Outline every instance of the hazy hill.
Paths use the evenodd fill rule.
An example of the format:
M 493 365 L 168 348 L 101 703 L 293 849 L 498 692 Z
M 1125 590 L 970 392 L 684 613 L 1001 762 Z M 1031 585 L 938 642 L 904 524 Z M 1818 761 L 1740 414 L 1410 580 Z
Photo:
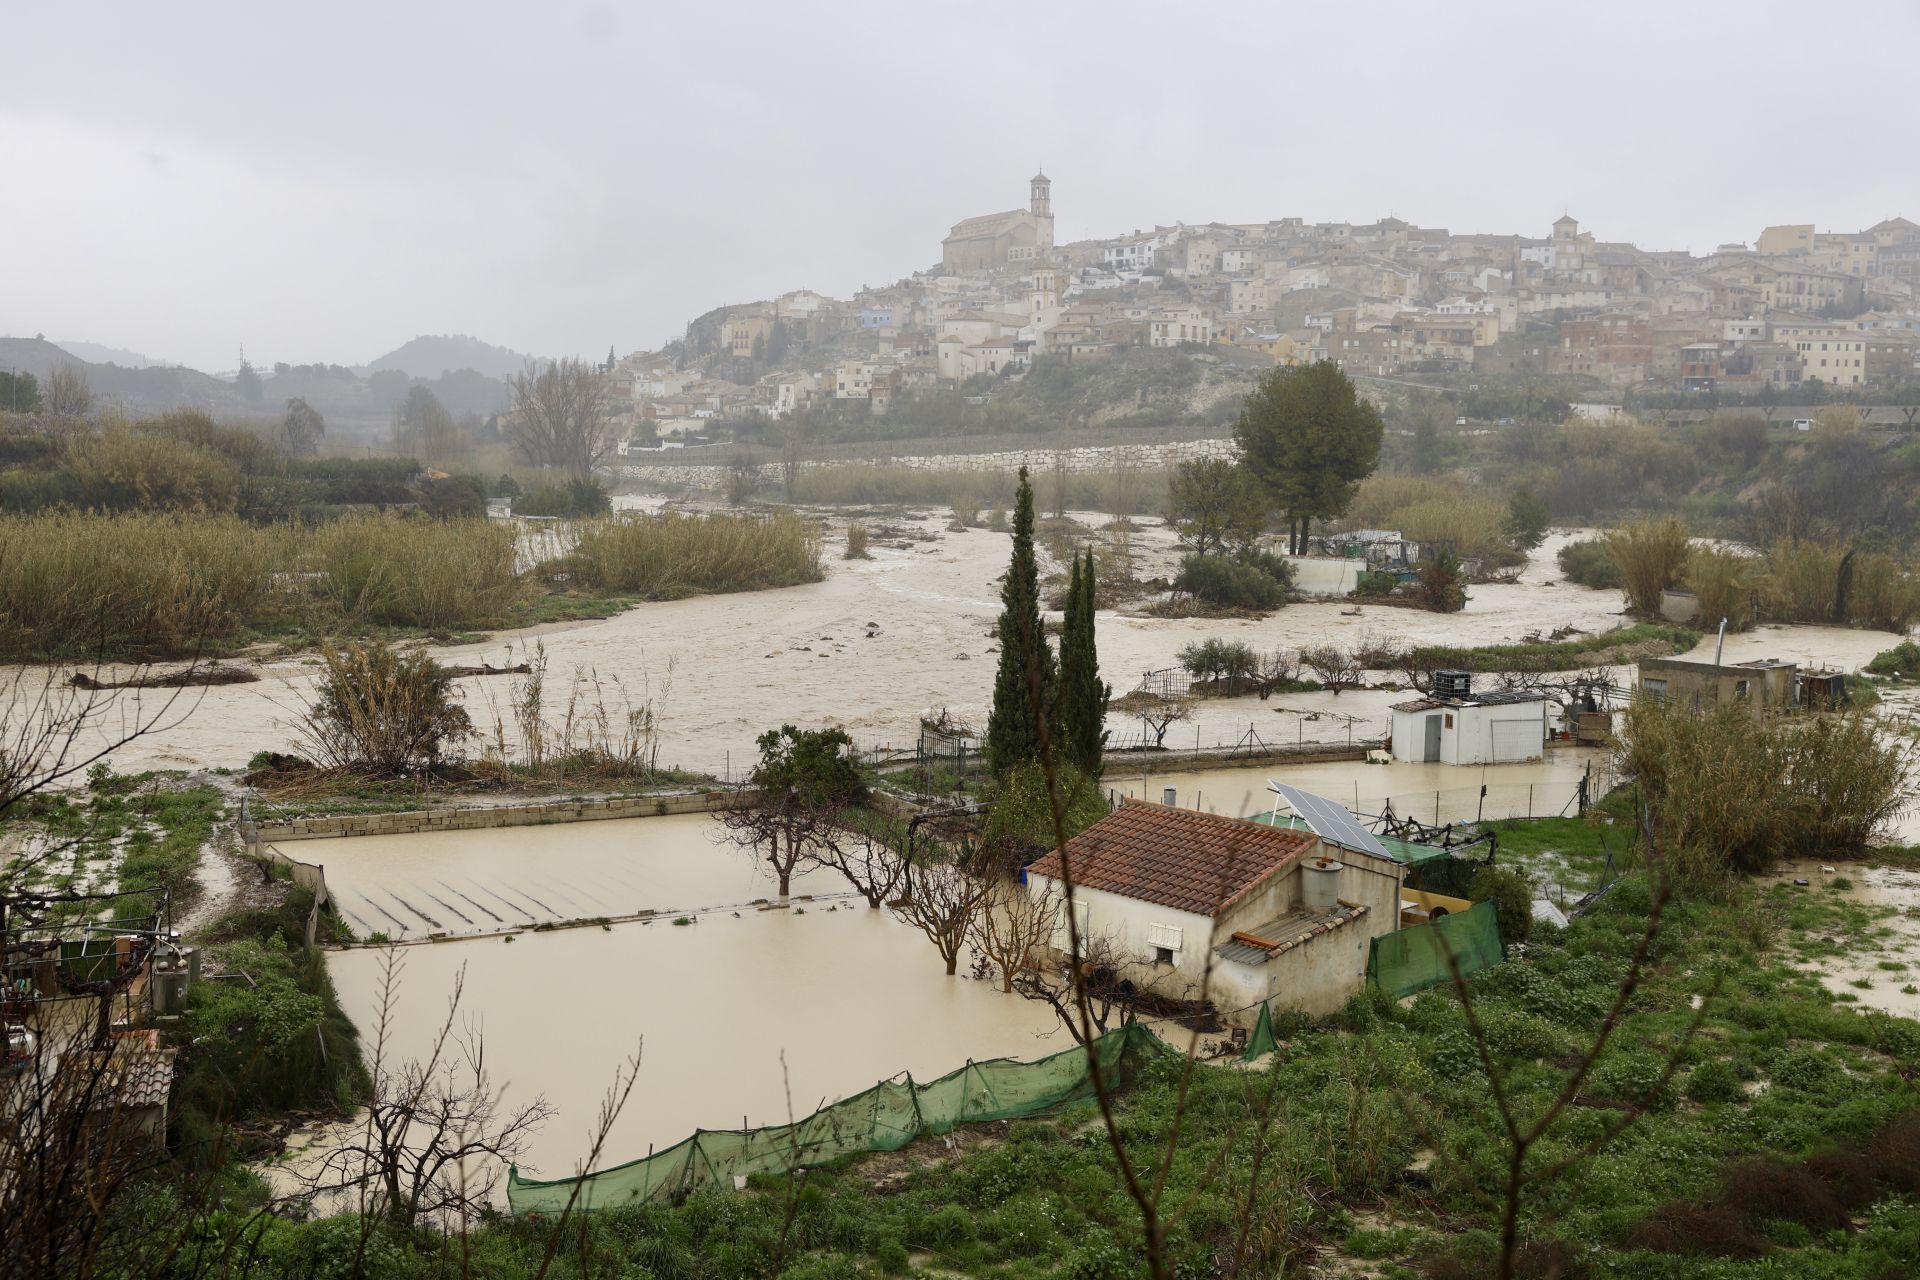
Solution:
M 52 369 L 67 363 L 83 367 L 94 395 L 102 402 L 116 402 L 132 411 L 193 407 L 223 411 L 241 408 L 235 388 L 192 369 L 165 367 L 131 368 L 87 362 L 71 351 L 44 339 L 0 337 L 0 368 L 14 368 L 30 373 L 44 385 Z
M 113 364 L 130 369 L 142 369 L 168 363 L 139 353 L 92 342 L 62 339 L 57 341 L 58 347 L 91 364 Z
M 466 335 L 422 335 L 366 365 L 367 372 L 400 371 L 421 379 L 435 379 L 448 372 L 469 369 L 492 378 L 505 380 L 520 372 L 530 357 L 503 347 L 495 346 Z

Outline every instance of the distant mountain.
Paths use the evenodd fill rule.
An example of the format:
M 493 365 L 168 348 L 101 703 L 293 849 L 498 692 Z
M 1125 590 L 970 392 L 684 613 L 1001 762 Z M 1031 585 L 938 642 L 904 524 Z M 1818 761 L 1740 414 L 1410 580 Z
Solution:
M 395 370 L 422 379 L 435 379 L 448 372 L 468 369 L 493 378 L 505 380 L 520 372 L 531 357 L 463 335 L 422 335 L 373 361 L 365 368 L 368 373 Z
M 141 368 L 95 363 L 80 358 L 73 350 L 39 338 L 0 337 L 0 367 L 14 368 L 31 373 L 44 385 L 52 369 L 69 363 L 81 366 L 98 401 L 116 402 L 133 411 L 162 410 L 191 406 L 211 411 L 229 411 L 243 407 L 234 388 L 196 370 L 174 367 L 152 366 Z
M 167 365 L 166 361 L 158 360 L 140 353 L 85 341 L 67 340 L 57 340 L 56 345 L 75 356 L 91 364 L 111 364 L 130 369 L 139 369 Z

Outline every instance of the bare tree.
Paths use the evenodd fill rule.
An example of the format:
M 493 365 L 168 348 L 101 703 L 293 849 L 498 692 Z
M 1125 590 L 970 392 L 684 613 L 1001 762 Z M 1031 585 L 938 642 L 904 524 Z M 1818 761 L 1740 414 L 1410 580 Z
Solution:
M 1016 978 L 1032 967 L 1045 951 L 1049 949 L 1058 926 L 1059 900 L 1050 888 L 1036 892 L 1012 877 L 992 879 L 973 923 L 970 942 L 999 973 L 1002 992 L 1013 992 Z
M 359 1193 L 361 1215 L 381 1218 L 404 1229 L 425 1220 L 471 1220 L 488 1211 L 505 1165 L 520 1158 L 532 1133 L 554 1113 L 542 1096 L 510 1108 L 486 1068 L 484 1040 L 470 1022 L 456 1033 L 465 975 L 464 965 L 456 975 L 443 1020 L 425 1058 L 390 1068 L 384 1060 L 384 1037 L 372 1066 L 373 1084 L 363 1123 L 300 1177 L 312 1194 Z M 393 1015 L 403 966 L 400 949 L 388 947 L 382 957 L 380 1024 L 384 1028 Z
M 1166 734 L 1171 726 L 1191 719 L 1193 709 L 1191 698 L 1164 695 L 1143 690 L 1135 690 L 1112 702 L 1112 709 L 1139 718 L 1147 732 L 1152 734 L 1155 748 L 1163 747 Z
M 801 412 L 792 412 L 781 421 L 782 473 L 786 495 L 789 502 L 793 501 L 796 483 L 811 432 L 811 423 L 807 415 Z
M 285 450 L 290 457 L 307 457 L 317 452 L 319 440 L 325 435 L 325 422 L 323 417 L 302 398 L 296 397 L 288 400 L 285 415 L 282 421 L 282 439 Z
M 590 478 L 594 469 L 613 453 L 618 438 L 611 416 L 611 381 L 601 369 L 570 357 L 539 368 L 531 363 L 510 381 L 510 434 L 521 455 L 534 465 L 566 467 L 580 481 Z
M 1277 649 L 1260 656 L 1256 677 L 1258 695 L 1262 701 L 1268 700 L 1273 692 L 1297 684 L 1301 679 L 1303 668 L 1299 652 L 1282 649 Z
M 1365 670 L 1359 656 L 1355 651 L 1333 643 L 1303 648 L 1300 655 L 1303 665 L 1313 671 L 1323 685 L 1337 696 L 1342 689 L 1358 686 Z
M 867 902 L 870 908 L 877 909 L 890 902 L 906 878 L 906 860 L 885 835 L 852 825 L 844 820 L 826 824 L 820 832 L 814 860 L 817 865 L 837 871 Z
M 51 370 L 43 398 L 46 414 L 53 419 L 71 421 L 86 418 L 93 408 L 94 398 L 87 375 L 81 365 L 62 363 Z
M 933 943 L 944 962 L 947 976 L 957 973 L 958 957 L 974 929 L 974 923 L 989 893 L 990 880 L 974 874 L 959 861 L 931 860 L 907 867 L 902 892 L 890 906 L 899 919 L 917 928 Z

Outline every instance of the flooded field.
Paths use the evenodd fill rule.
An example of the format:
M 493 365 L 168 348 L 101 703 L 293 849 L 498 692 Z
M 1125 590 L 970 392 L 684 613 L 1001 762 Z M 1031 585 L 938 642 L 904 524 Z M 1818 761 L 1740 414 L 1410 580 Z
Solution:
M 713 913 L 681 927 L 664 920 L 402 948 L 405 966 L 392 1049 L 396 1060 L 423 1055 L 445 1014 L 445 997 L 462 966 L 466 973 L 464 1014 L 483 1029 L 490 1072 L 509 1085 L 509 1101 L 544 1095 L 558 1112 L 533 1142 L 530 1162 L 541 1176 L 564 1176 L 587 1151 L 590 1125 L 617 1066 L 644 1041 L 639 1083 L 606 1148 L 610 1165 L 677 1142 L 696 1129 L 775 1124 L 799 1116 L 902 1070 L 930 1079 L 975 1058 L 1041 1056 L 1069 1045 L 1049 1009 L 964 976 L 948 978 L 933 947 L 918 932 L 859 902 L 769 912 Z M 372 1027 L 380 1002 L 380 950 L 332 953 L 328 964 L 345 1008 L 363 1029 Z
M 628 916 L 648 911 L 670 914 L 746 905 L 775 895 L 776 886 L 746 852 L 718 838 L 723 829 L 703 814 L 572 823 L 565 826 L 458 831 L 304 841 L 290 848 L 303 860 L 321 864 L 339 909 L 361 939 L 376 931 L 392 938 L 499 931 L 559 921 Z M 846 881 L 833 872 L 796 874 L 790 887 L 795 896 L 846 893 Z
M 1590 764 L 1598 771 L 1605 765 L 1606 753 L 1593 749 L 1554 749 L 1542 762 L 1468 767 L 1400 762 L 1375 766 L 1358 761 L 1161 772 L 1141 767 L 1131 758 L 1112 759 L 1102 784 L 1113 795 L 1160 801 L 1164 787 L 1175 787 L 1177 804 L 1231 816 L 1250 817 L 1273 808 L 1276 799 L 1267 788 L 1269 778 L 1326 796 L 1361 814 L 1379 815 L 1390 801 L 1395 814 L 1432 822 L 1557 815 L 1571 808 L 1581 778 Z
M 983 529 L 949 532 L 944 515 L 925 512 L 873 522 L 872 560 L 846 561 L 836 557 L 844 517 L 829 518 L 825 581 L 795 588 L 649 604 L 600 622 L 557 624 L 475 645 L 436 647 L 435 655 L 457 663 L 498 662 L 538 640 L 551 661 L 546 700 L 554 715 L 576 668 L 661 696 L 662 763 L 736 777 L 752 762 L 754 737 L 779 723 L 840 725 L 863 747 L 912 745 L 921 714 L 945 707 L 977 728 L 984 727 L 995 654 L 991 632 L 1010 539 Z M 1336 602 L 1291 605 L 1263 619 L 1164 619 L 1103 613 L 1098 624 L 1102 675 L 1120 695 L 1147 671 L 1176 665 L 1179 648 L 1207 636 L 1242 641 L 1262 651 L 1371 636 L 1412 643 L 1490 644 L 1570 627 L 1593 633 L 1624 624 L 1620 596 L 1561 582 L 1554 554 L 1575 532 L 1550 536 L 1515 583 L 1474 586 L 1465 612 L 1449 615 Z M 115 763 L 123 769 L 238 766 L 256 751 L 287 749 L 291 723 L 310 697 L 314 659 L 299 658 L 265 664 L 262 682 L 192 691 L 192 713 L 128 748 Z M 1172 727 L 1166 746 L 1361 742 L 1387 732 L 1390 706 L 1407 695 L 1389 689 L 1203 700 L 1190 723 Z M 1821 627 L 1768 627 L 1726 639 L 1727 658 L 1779 657 L 1854 671 L 1894 640 L 1888 634 Z M 1133 535 L 1140 577 L 1169 573 L 1178 551 L 1170 530 L 1152 524 Z M 466 679 L 460 682 L 475 720 L 489 726 L 509 693 L 505 680 Z M 1449 771 L 1449 777 L 1402 787 L 1397 780 L 1376 783 L 1381 797 L 1440 789 L 1442 814 L 1449 812 L 1446 792 L 1478 787 L 1470 775 Z M 1140 725 L 1117 714 L 1108 722 L 1117 742 L 1139 737 Z M 1885 714 L 1910 719 L 1917 707 L 1912 694 L 1890 698 Z M 1510 812 L 1525 812 L 1525 793 L 1503 795 Z M 1909 816 L 1901 833 L 1920 839 L 1920 822 Z M 1075 513 L 1089 528 L 1105 522 L 1097 513 Z M 1696 653 L 1713 653 L 1711 636 Z
M 946 517 L 927 513 L 895 520 L 896 536 L 874 536 L 871 561 L 840 561 L 836 545 L 844 520 L 832 520 L 824 582 L 780 590 L 649 604 L 600 622 L 557 624 L 475 645 L 434 647 L 435 655 L 456 663 L 501 662 L 510 644 L 545 643 L 550 662 L 548 701 L 556 706 L 575 667 L 657 690 L 671 669 L 671 691 L 663 703 L 663 763 L 722 773 L 750 758 L 756 734 L 780 722 L 841 724 L 864 746 L 912 743 L 921 712 L 944 707 L 981 726 L 991 694 L 993 625 L 1010 538 L 983 529 L 947 532 Z M 1182 645 L 1213 635 L 1267 650 L 1376 633 L 1417 642 L 1494 643 L 1568 625 L 1602 631 L 1621 622 L 1619 594 L 1559 584 L 1552 554 L 1561 539 L 1549 539 L 1518 584 L 1475 587 L 1465 613 L 1446 615 L 1371 606 L 1350 617 L 1341 602 L 1293 605 L 1260 620 L 1161 619 L 1101 614 L 1099 639 L 1103 678 L 1124 693 L 1148 670 L 1172 666 Z M 117 763 L 123 768 L 178 768 L 241 764 L 256 751 L 286 749 L 292 721 L 310 698 L 314 660 L 299 658 L 262 665 L 262 682 L 195 691 L 192 715 L 131 746 Z M 1169 736 L 1169 745 L 1236 743 L 1252 725 L 1265 741 L 1338 740 L 1384 730 L 1390 694 L 1347 693 L 1211 700 Z M 1171 531 L 1153 526 L 1134 535 L 1141 575 L 1166 573 L 1176 554 Z M 474 718 L 490 725 L 489 697 L 504 699 L 504 681 L 462 680 Z M 1134 723 L 1115 719 L 1116 734 L 1138 731 Z

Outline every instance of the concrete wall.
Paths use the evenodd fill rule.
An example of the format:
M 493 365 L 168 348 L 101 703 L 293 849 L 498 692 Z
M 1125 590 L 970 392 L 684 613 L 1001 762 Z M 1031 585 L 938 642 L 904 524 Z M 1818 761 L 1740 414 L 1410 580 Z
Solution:
M 260 841 L 288 841 L 319 838 L 406 834 L 444 830 L 467 830 L 578 821 L 626 818 L 714 811 L 727 806 L 737 795 L 731 791 L 708 791 L 658 796 L 559 799 L 516 804 L 463 806 L 416 811 L 300 818 L 284 823 L 261 823 L 257 829 Z
M 1025 465 L 1037 475 L 1051 470 L 1061 455 L 1069 472 L 1104 472 L 1122 464 L 1145 470 L 1164 468 L 1203 458 L 1236 459 L 1238 449 L 1228 438 L 1157 443 L 1075 447 L 1062 450 L 1044 447 L 979 453 L 927 455 L 845 460 L 830 459 L 802 462 L 802 469 L 855 465 L 867 460 L 920 470 L 1012 472 Z M 733 470 L 722 462 L 709 465 L 634 464 L 630 462 L 617 468 L 623 478 L 706 488 L 723 488 Z M 757 466 L 761 480 L 771 483 L 780 479 L 781 464 L 774 460 Z
M 1311 557 L 1290 557 L 1286 561 L 1294 570 L 1296 589 L 1307 595 L 1346 597 L 1357 587 L 1360 575 L 1368 566 L 1364 560 L 1349 558 Z

